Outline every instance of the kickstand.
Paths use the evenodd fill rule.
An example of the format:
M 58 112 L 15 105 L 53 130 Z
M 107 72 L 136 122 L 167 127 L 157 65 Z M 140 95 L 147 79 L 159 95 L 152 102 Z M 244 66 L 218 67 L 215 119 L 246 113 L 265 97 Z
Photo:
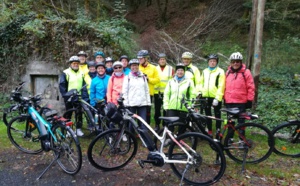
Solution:
M 245 173 L 245 169 L 246 159 L 248 151 L 248 147 L 247 146 L 244 150 L 243 160 L 242 164 L 242 168 L 241 173 L 244 174 Z
M 57 154 L 53 160 L 51 162 L 44 170 L 39 176 L 36 180 L 38 180 L 47 172 L 45 171 L 49 171 L 48 170 L 52 165 L 52 164 L 58 160 L 60 156 L 60 153 L 57 153 Z
M 187 165 L 186 163 L 186 167 L 184 171 L 183 172 L 180 184 L 180 186 L 182 186 L 183 181 L 184 177 L 184 176 L 190 165 L 189 162 Z

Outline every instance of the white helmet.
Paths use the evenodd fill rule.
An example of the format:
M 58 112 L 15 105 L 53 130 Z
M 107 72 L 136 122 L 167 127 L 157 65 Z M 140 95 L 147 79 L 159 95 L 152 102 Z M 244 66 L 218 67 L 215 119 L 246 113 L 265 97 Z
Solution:
M 77 57 L 79 56 L 73 56 L 69 59 L 68 63 L 76 62 L 80 62 L 79 58 Z
M 243 60 L 243 57 L 241 53 L 239 52 L 234 52 L 236 53 L 232 53 L 230 57 L 230 60 Z
M 112 66 L 114 69 L 115 66 L 119 66 L 123 67 L 123 63 L 119 61 L 115 61 Z
M 185 52 L 182 54 L 182 58 L 186 58 L 191 59 L 193 58 L 193 54 L 189 52 Z

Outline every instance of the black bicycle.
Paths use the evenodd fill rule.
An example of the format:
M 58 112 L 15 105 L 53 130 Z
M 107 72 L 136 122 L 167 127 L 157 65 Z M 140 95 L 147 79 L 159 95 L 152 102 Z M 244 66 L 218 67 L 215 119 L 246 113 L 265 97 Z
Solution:
M 209 135 L 205 127 L 206 119 L 210 119 L 222 121 L 224 124 L 223 130 L 218 132 L 214 140 L 218 143 L 222 150 L 224 150 L 229 157 L 233 160 L 239 163 L 242 163 L 242 171 L 244 171 L 245 163 L 259 163 L 267 159 L 271 154 L 273 150 L 274 146 L 274 138 L 271 131 L 266 127 L 260 124 L 254 123 L 247 123 L 235 125 L 235 121 L 239 119 L 253 120 L 259 117 L 250 113 L 241 113 L 239 109 L 237 108 L 226 109 L 226 107 L 220 110 L 227 113 L 227 119 L 222 119 L 210 116 L 206 116 L 199 113 L 194 110 L 194 108 L 189 105 L 188 100 L 187 101 L 183 95 L 181 102 L 186 107 L 188 111 L 186 121 L 185 123 L 177 123 L 178 127 L 181 127 L 181 133 L 185 132 L 184 131 L 184 127 L 192 128 L 194 131 L 204 133 L 202 134 Z M 216 164 L 218 160 L 216 157 Z
M 185 182 L 192 185 L 210 185 L 217 182 L 223 175 L 225 171 L 226 165 L 225 157 L 223 152 L 217 143 L 207 136 L 199 133 L 190 132 L 177 136 L 172 133 L 167 127 L 173 123 L 178 121 L 180 117 L 159 117 L 167 124 L 164 127 L 162 135 L 158 135 L 141 117 L 131 112 L 123 106 L 123 100 L 119 98 L 118 102 L 120 106 L 114 109 L 111 118 L 114 122 L 122 124 L 121 128 L 108 130 L 98 135 L 90 144 L 88 150 L 88 159 L 93 166 L 104 171 L 110 171 L 119 169 L 125 166 L 133 159 L 137 152 L 138 147 L 137 136 L 127 130 L 129 124 L 131 124 L 141 140 L 143 145 L 148 148 L 149 152 L 146 160 L 138 160 L 139 164 L 143 169 L 145 163 L 149 163 L 154 166 L 161 167 L 166 163 L 169 163 L 175 175 L 181 179 L 181 183 Z M 167 137 L 173 141 L 168 146 L 168 150 L 165 154 L 165 146 L 164 144 Z M 155 136 L 160 142 L 160 146 L 156 145 L 150 135 L 149 132 Z M 141 128 L 141 127 L 136 121 L 136 119 L 142 122 L 147 128 L 147 130 Z M 218 165 L 214 164 L 214 157 L 218 155 L 220 161 Z
M 279 125 L 272 130 L 272 134 L 274 135 L 275 142 L 274 151 L 276 154 L 293 157 L 300 157 L 300 120 L 296 119 L 297 120 L 291 120 L 287 122 L 285 122 Z M 296 99 L 296 101 L 300 102 L 300 99 Z M 300 116 L 300 115 L 298 115 L 298 119 Z

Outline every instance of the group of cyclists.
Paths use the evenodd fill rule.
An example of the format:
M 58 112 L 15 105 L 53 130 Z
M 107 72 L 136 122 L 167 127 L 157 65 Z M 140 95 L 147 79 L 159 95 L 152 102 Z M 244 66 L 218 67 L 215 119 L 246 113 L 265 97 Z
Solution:
M 161 52 L 158 56 L 158 65 L 156 66 L 150 63 L 150 56 L 148 50 L 139 50 L 135 59 L 129 59 L 127 55 L 122 55 L 118 60 L 114 60 L 110 57 L 105 58 L 105 54 L 101 51 L 94 53 L 94 61 L 87 62 L 87 55 L 84 51 L 80 51 L 77 56 L 73 56 L 68 60 L 69 68 L 65 69 L 61 75 L 59 81 L 60 94 L 64 97 L 66 109 L 70 109 L 73 106 L 67 100 L 66 94 L 69 90 L 76 89 L 81 92 L 82 99 L 89 101 L 92 106 L 96 106 L 96 100 L 100 100 L 105 99 L 107 103 L 113 103 L 117 105 L 117 100 L 122 93 L 124 100 L 124 104 L 131 112 L 136 113 L 143 118 L 146 122 L 150 124 L 151 112 L 151 106 L 154 102 L 154 112 L 155 130 L 158 131 L 161 127 L 159 118 L 161 113 L 165 116 L 179 116 L 183 121 L 186 116 L 187 110 L 180 102 L 183 94 L 189 99 L 195 98 L 200 95 L 208 100 L 204 111 L 206 115 L 212 115 L 212 106 L 214 109 L 214 115 L 219 118 L 221 117 L 220 109 L 224 100 L 224 105 L 228 108 L 238 107 L 242 112 L 251 107 L 254 99 L 255 89 L 253 78 L 250 71 L 243 63 L 243 57 L 241 53 L 237 52 L 232 53 L 229 59 L 230 63 L 226 72 L 219 67 L 219 57 L 215 54 L 211 54 L 207 56 L 207 67 L 201 71 L 192 63 L 193 55 L 190 51 L 182 53 L 182 61 L 174 67 L 167 64 L 167 55 Z M 77 122 L 77 136 L 83 136 L 82 127 L 82 122 Z M 207 121 L 208 134 L 213 136 L 212 127 L 212 120 Z M 216 125 L 217 130 L 221 128 L 221 122 L 217 120 Z M 245 122 L 240 119 L 239 123 Z M 146 130 L 142 123 L 142 128 Z

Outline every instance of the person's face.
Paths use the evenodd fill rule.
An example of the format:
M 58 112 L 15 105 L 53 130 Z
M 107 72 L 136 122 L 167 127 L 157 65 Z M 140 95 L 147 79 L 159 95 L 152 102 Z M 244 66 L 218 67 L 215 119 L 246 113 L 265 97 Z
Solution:
M 241 67 L 242 63 L 242 61 L 238 60 L 232 60 L 231 63 L 231 67 L 234 69 L 239 69 Z
M 98 64 L 98 62 L 103 62 L 104 60 L 104 59 L 101 55 L 97 55 L 95 59 L 95 60 Z
M 114 72 L 122 72 L 123 71 L 123 67 L 119 65 L 118 65 L 114 67 Z
M 160 58 L 158 62 L 160 66 L 165 66 L 166 64 L 166 59 L 164 58 Z
M 187 66 L 191 63 L 192 59 L 188 58 L 183 58 L 182 61 L 183 59 L 183 63 L 186 67 Z
M 122 59 L 121 61 L 123 65 L 123 66 L 125 69 L 128 65 L 128 60 L 126 59 Z
M 131 71 L 134 72 L 138 72 L 139 68 L 139 65 L 137 64 L 131 64 L 130 67 Z
M 212 68 L 215 67 L 216 67 L 217 63 L 217 60 L 215 59 L 210 59 L 208 62 L 208 66 Z
M 75 61 L 71 63 L 70 66 L 73 70 L 78 70 L 79 68 L 79 62 L 75 62 Z
M 105 64 L 106 68 L 111 68 L 112 66 L 112 62 L 106 62 Z
M 140 65 L 144 65 L 146 62 L 146 58 L 138 58 Z
M 105 73 L 105 68 L 102 66 L 98 66 L 97 69 L 96 69 L 98 74 L 100 75 L 104 75 Z
M 183 77 L 185 73 L 185 71 L 184 70 L 180 68 L 181 69 L 177 69 L 176 74 L 179 78 Z
M 80 55 L 78 56 L 81 64 L 84 64 L 86 61 L 86 57 L 84 55 Z
M 94 66 L 90 66 L 89 68 L 89 72 L 93 73 L 96 72 L 96 68 Z

